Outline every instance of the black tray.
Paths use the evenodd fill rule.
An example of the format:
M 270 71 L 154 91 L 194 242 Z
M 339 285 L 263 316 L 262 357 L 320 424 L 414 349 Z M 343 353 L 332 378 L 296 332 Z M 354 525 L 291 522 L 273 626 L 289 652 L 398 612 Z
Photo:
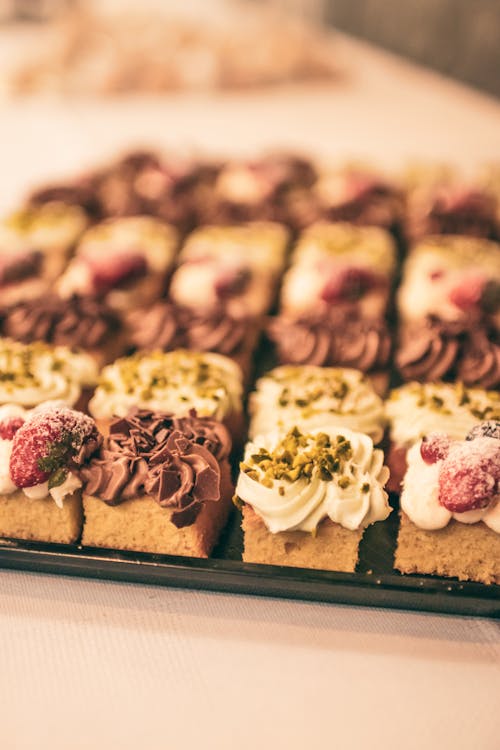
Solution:
M 241 563 L 242 541 L 238 515 L 235 511 L 218 546 L 210 560 L 86 548 L 76 545 L 62 545 L 0 539 L 0 567 L 156 585 L 162 585 L 336 603 L 394 608 L 496 618 L 500 617 L 500 587 L 429 576 L 398 575 L 392 567 L 398 515 L 394 511 L 386 522 L 372 525 L 366 532 L 360 548 L 360 562 L 356 573 L 341 573 Z

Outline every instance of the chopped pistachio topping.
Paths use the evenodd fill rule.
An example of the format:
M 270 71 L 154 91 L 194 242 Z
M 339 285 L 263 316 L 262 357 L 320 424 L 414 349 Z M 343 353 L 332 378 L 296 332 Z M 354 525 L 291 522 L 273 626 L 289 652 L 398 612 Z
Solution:
M 240 464 L 240 469 L 251 479 L 269 488 L 273 487 L 274 480 L 296 481 L 302 478 L 309 479 L 314 475 L 325 481 L 332 481 L 335 475 L 341 474 L 337 482 L 342 489 L 348 488 L 351 480 L 344 472 L 347 463 L 352 457 L 351 442 L 341 435 L 331 438 L 328 434 L 321 432 L 314 434 L 302 434 L 296 427 L 289 431 L 272 452 L 260 447 L 259 453 L 250 455 L 248 459 Z M 284 495 L 284 489 L 279 487 L 280 494 Z
M 479 420 L 500 419 L 500 394 L 495 391 L 485 391 L 465 387 L 463 383 L 459 382 L 453 385 L 444 384 L 420 383 L 413 382 L 392 391 L 389 400 L 396 401 L 407 392 L 414 396 L 417 407 L 430 409 L 444 415 L 452 415 L 454 408 L 463 407 Z
M 30 344 L 23 344 L 3 338 L 0 342 L 0 383 L 3 390 L 14 390 L 24 387 L 28 388 L 41 386 L 45 367 L 54 372 L 64 371 L 68 367 L 62 356 L 63 349 L 58 350 L 41 342 L 37 342 Z M 44 362 L 44 368 L 40 369 L 40 361 Z

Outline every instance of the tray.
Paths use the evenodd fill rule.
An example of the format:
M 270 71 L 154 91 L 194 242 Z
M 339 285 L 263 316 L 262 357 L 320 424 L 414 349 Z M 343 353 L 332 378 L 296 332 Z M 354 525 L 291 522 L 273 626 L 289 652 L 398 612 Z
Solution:
M 211 559 L 207 560 L 140 553 L 121 552 L 70 545 L 62 545 L 0 539 L 0 567 L 40 572 L 155 585 L 160 585 L 335 603 L 393 608 L 461 615 L 500 618 L 500 587 L 429 576 L 400 575 L 393 570 L 392 564 L 397 528 L 397 513 L 393 512 L 386 522 L 374 525 L 367 530 L 360 548 L 360 562 L 356 573 L 339 573 L 243 563 L 241 559 L 242 540 L 238 514 L 234 512 L 223 536 Z

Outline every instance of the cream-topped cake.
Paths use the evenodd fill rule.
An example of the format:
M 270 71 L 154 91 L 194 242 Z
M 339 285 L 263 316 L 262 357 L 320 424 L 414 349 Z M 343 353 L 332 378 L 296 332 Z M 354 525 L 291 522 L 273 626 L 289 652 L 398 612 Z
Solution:
M 465 440 L 452 439 L 444 432 L 433 432 L 411 447 L 407 456 L 408 468 L 404 477 L 400 502 L 401 512 L 401 523 L 394 565 L 402 572 L 432 573 L 488 583 L 500 582 L 500 421 L 493 420 L 478 423 L 468 433 Z
M 64 346 L 52 347 L 41 342 L 30 344 L 24 344 L 7 339 L 0 339 L 0 404 L 15 404 L 25 407 L 34 407 L 48 400 L 57 400 L 69 406 L 73 406 L 81 402 L 83 389 L 93 387 L 97 380 L 97 367 L 93 358 L 87 353 L 74 351 Z
M 318 223 L 306 230 L 301 236 L 292 255 L 292 265 L 284 276 L 280 301 L 282 310 L 297 312 L 316 310 L 321 307 L 335 307 L 356 304 L 363 313 L 372 316 L 383 315 L 387 309 L 390 288 L 396 265 L 396 247 L 393 239 L 388 232 L 377 227 L 362 227 L 339 223 Z
M 302 431 L 293 426 L 285 435 L 278 432 L 256 437 L 246 448 L 236 489 L 236 503 L 243 507 L 244 561 L 348 571 L 354 571 L 358 557 L 358 547 L 365 528 L 372 523 L 386 519 L 390 512 L 384 485 L 390 472 L 383 465 L 383 451 L 374 448 L 372 440 L 366 435 L 331 424 L 323 430 Z
M 374 389 L 369 379 L 361 372 L 353 369 L 320 367 L 307 365 L 303 366 L 284 365 L 268 372 L 256 382 L 256 391 L 250 395 L 249 410 L 251 418 L 249 434 L 251 438 L 278 430 L 286 433 L 293 425 L 303 430 L 319 429 L 327 425 L 334 425 L 365 433 L 376 443 L 381 441 L 384 433 L 385 421 L 383 402 Z
M 83 236 L 76 249 L 76 255 L 57 285 L 58 294 L 66 298 L 74 294 L 104 297 L 111 306 L 119 308 L 147 303 L 159 297 L 164 290 L 167 278 L 173 264 L 178 242 L 177 232 L 173 227 L 157 219 L 147 216 L 134 216 L 109 219 L 89 229 Z
M 412 248 L 404 265 L 402 283 L 396 296 L 400 318 L 405 322 L 422 320 L 430 314 L 443 321 L 464 321 L 479 320 L 487 314 L 500 322 L 500 244 L 482 239 L 454 236 L 437 236 L 426 238 Z
M 239 423 L 242 417 L 242 373 L 237 364 L 225 356 L 213 353 L 199 353 L 181 349 L 169 352 L 158 351 L 119 359 L 102 370 L 99 384 L 89 405 L 90 412 L 101 424 L 116 416 L 125 416 L 133 406 L 172 413 L 178 416 L 188 415 L 193 408 L 199 416 L 209 416 L 232 425 L 234 418 Z
M 102 440 L 92 418 L 77 411 L 48 402 L 28 411 L 17 405 L 9 404 L 0 407 L 0 536 L 64 543 L 75 542 L 80 535 L 82 522 L 81 491 L 82 483 L 79 474 L 80 470 L 98 448 Z
M 0 222 L 0 303 L 9 304 L 44 293 L 64 269 L 75 243 L 87 225 L 87 219 L 82 209 L 59 202 L 50 202 L 40 206 L 31 206 L 10 214 Z
M 428 434 L 437 431 L 447 434 L 451 439 L 460 440 L 477 424 L 483 420 L 500 419 L 500 392 L 471 388 L 466 388 L 463 384 L 437 383 L 418 383 L 412 382 L 393 390 L 385 405 L 385 410 L 389 425 L 391 442 L 388 458 L 388 463 L 391 470 L 390 489 L 397 492 L 406 469 L 406 453 L 409 448 Z

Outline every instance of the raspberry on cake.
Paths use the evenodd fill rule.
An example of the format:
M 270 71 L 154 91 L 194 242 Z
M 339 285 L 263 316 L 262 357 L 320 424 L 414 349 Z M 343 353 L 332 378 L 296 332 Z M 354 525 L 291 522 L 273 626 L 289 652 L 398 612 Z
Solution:
M 383 228 L 398 236 L 402 230 L 405 204 L 403 191 L 386 177 L 377 173 L 368 167 L 358 166 L 347 166 L 340 169 L 327 171 L 320 175 L 312 190 L 318 209 L 319 216 L 325 220 L 337 222 L 347 222 L 363 226 L 374 226 Z
M 73 296 L 65 301 L 55 294 L 49 294 L 25 300 L 12 305 L 0 307 L 0 334 L 9 338 L 26 343 L 42 341 L 48 344 L 86 351 L 96 362 L 97 366 L 101 367 L 124 354 L 127 348 L 127 337 L 121 316 L 103 301 L 96 298 Z
M 284 365 L 268 372 L 257 381 L 255 391 L 250 395 L 249 410 L 251 419 L 249 433 L 251 438 L 278 430 L 284 432 L 295 426 L 302 430 L 320 429 L 327 425 L 334 424 L 369 435 L 377 445 L 382 439 L 385 425 L 384 406 L 369 380 L 360 371 L 346 368 L 331 368 L 308 365 L 300 366 Z
M 389 380 L 389 359 L 391 351 L 391 338 L 387 324 L 382 318 L 363 318 L 356 309 L 332 309 L 300 314 L 284 313 L 269 319 L 267 327 L 267 335 L 274 345 L 279 362 L 283 364 L 354 368 L 367 374 L 377 393 L 382 396 L 386 393 Z
M 201 227 L 193 232 L 187 239 L 179 257 L 180 264 L 173 275 L 170 287 L 170 297 L 177 304 L 198 309 L 211 309 L 223 305 L 231 316 L 240 317 L 245 315 L 260 316 L 269 310 L 274 298 L 279 275 L 283 270 L 288 239 L 288 232 L 283 226 L 269 222 L 257 222 L 236 226 L 213 226 Z
M 76 249 L 76 255 L 57 284 L 57 293 L 65 299 L 75 294 L 104 298 L 112 308 L 122 309 L 135 305 L 142 305 L 159 298 L 164 292 L 168 277 L 173 265 L 177 244 L 177 231 L 171 226 L 149 216 L 136 216 L 107 220 L 89 229 L 83 236 Z
M 82 468 L 102 442 L 102 436 L 98 433 L 95 423 L 89 416 L 66 407 L 56 407 L 47 402 L 32 410 L 26 410 L 19 406 L 11 404 L 0 407 L 0 536 L 49 542 L 72 543 L 79 538 L 82 526 L 81 483 L 79 475 Z
M 377 227 L 360 227 L 349 224 L 324 222 L 312 225 L 300 237 L 292 255 L 292 265 L 284 276 L 280 300 L 281 309 L 285 312 L 302 313 L 335 307 L 350 308 L 354 305 L 367 317 L 379 317 L 384 315 L 388 306 L 390 289 L 396 266 L 396 247 L 393 239 L 388 232 Z
M 197 417 L 194 411 L 184 417 L 153 411 L 136 409 L 111 423 L 109 435 L 101 451 L 81 472 L 84 483 L 84 527 L 82 541 L 83 545 L 165 554 L 208 557 L 228 517 L 233 489 L 228 458 L 231 450 L 231 439 L 225 427 L 219 422 L 207 417 Z
M 49 289 L 52 282 L 62 273 L 77 240 L 86 227 L 87 221 L 84 211 L 76 206 L 70 206 L 55 201 L 39 206 L 30 206 L 13 213 L 0 221 L 0 299 L 3 305 L 42 294 Z
M 454 323 L 464 322 L 470 325 L 476 325 L 486 320 L 500 328 L 500 244 L 482 239 L 455 236 L 427 237 L 412 248 L 403 267 L 402 282 L 397 295 L 397 301 L 400 320 L 405 324 L 412 322 L 419 323 L 428 316 L 433 316 L 442 321 Z
M 235 503 L 242 507 L 244 540 L 243 561 L 248 562 L 354 572 L 358 559 L 358 549 L 365 528 L 372 523 L 385 520 L 391 512 L 384 487 L 389 471 L 383 464 L 383 452 L 373 447 L 373 442 L 368 436 L 332 424 L 321 430 L 302 432 L 295 426 L 284 435 L 273 433 L 259 437 L 247 445 L 235 493 Z
M 137 407 L 160 410 L 182 416 L 187 415 L 191 409 L 195 408 L 199 416 L 215 418 L 226 423 L 234 440 L 241 439 L 243 431 L 242 396 L 242 372 L 235 362 L 225 356 L 212 353 L 199 353 L 180 349 L 166 353 L 159 351 L 144 354 L 138 353 L 129 357 L 120 359 L 103 369 L 99 384 L 89 405 L 90 412 L 95 418 L 102 431 L 107 433 L 107 425 L 114 416 L 125 416 L 130 408 Z
M 488 420 L 473 427 L 464 440 L 454 440 L 445 435 L 434 433 L 429 434 L 426 440 L 417 443 L 408 451 L 408 468 L 403 481 L 403 489 L 400 500 L 401 520 L 394 566 L 403 573 L 419 573 L 458 577 L 458 579 L 500 584 L 500 421 Z
M 387 456 L 387 462 L 391 472 L 389 487 L 390 491 L 398 492 L 406 469 L 406 456 L 409 449 L 427 435 L 434 432 L 440 432 L 455 440 L 462 440 L 471 429 L 481 421 L 500 418 L 500 394 L 496 391 L 489 391 L 477 388 L 466 388 L 462 383 L 452 384 L 439 382 L 433 383 L 422 383 L 411 382 L 392 391 L 385 405 L 385 409 L 390 431 L 390 444 Z
M 88 390 L 94 387 L 97 381 L 97 367 L 94 360 L 89 354 L 72 350 L 64 346 L 50 346 L 42 342 L 36 342 L 32 344 L 25 344 L 7 339 L 0 338 L 0 405 L 14 403 L 27 408 L 37 406 L 43 402 L 56 400 L 65 405 L 83 407 L 88 403 Z

